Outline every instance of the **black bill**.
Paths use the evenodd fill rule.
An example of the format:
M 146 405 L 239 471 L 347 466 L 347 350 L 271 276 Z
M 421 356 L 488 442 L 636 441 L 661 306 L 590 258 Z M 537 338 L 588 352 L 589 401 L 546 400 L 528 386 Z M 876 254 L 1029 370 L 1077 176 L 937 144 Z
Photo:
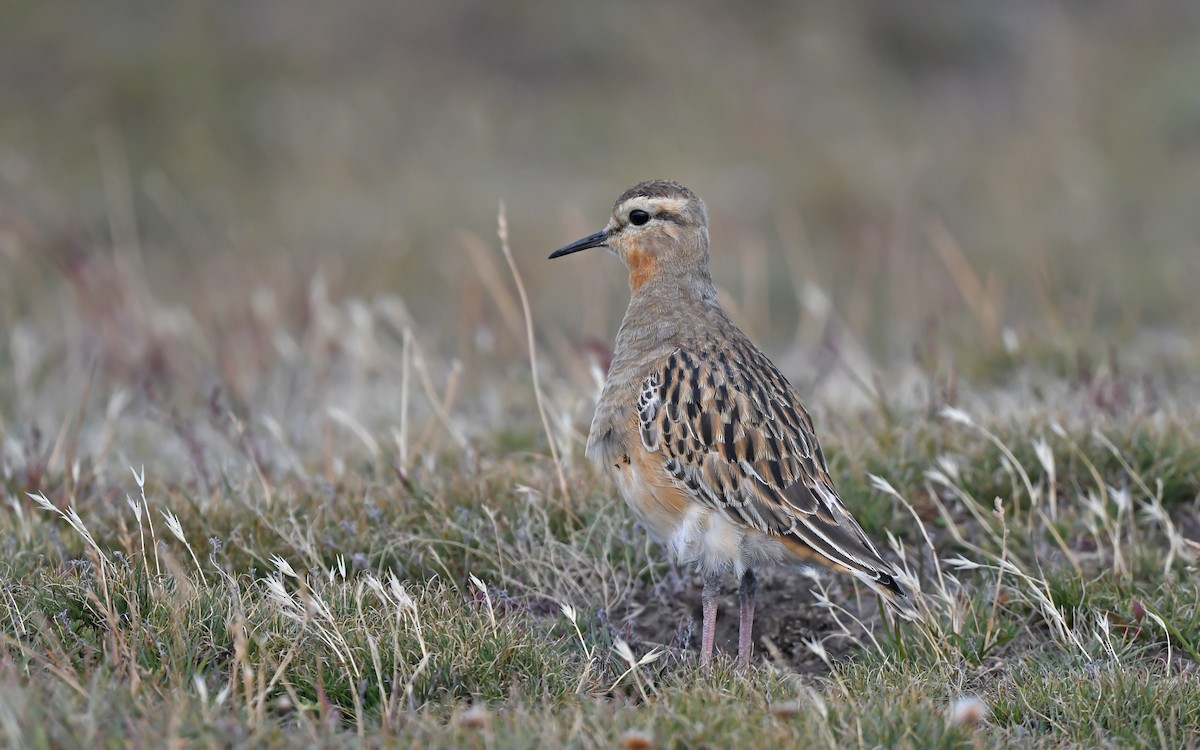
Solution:
M 587 249 L 606 245 L 608 237 L 605 231 L 599 231 L 588 236 L 576 241 L 557 250 L 550 254 L 548 259 L 552 259 L 556 258 Z

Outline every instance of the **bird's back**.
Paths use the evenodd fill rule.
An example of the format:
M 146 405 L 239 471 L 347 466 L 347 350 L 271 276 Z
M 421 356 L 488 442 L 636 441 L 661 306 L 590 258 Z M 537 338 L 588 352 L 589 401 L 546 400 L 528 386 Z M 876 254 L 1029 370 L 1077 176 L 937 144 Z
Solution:
M 594 418 L 588 444 L 588 455 L 622 482 L 622 462 L 629 464 L 631 455 L 644 463 L 642 482 L 664 481 L 669 487 L 653 488 L 660 505 L 670 492 L 679 491 L 693 506 L 710 511 L 737 530 L 744 553 L 769 559 L 768 547 L 750 545 L 759 542 L 781 545 L 784 557 L 800 562 L 816 562 L 854 574 L 895 602 L 904 595 L 890 570 L 837 495 L 810 418 L 794 388 L 766 356 L 739 329 L 717 304 L 715 292 L 664 285 L 635 293 L 618 335 L 612 365 Z M 745 560 L 745 567 L 764 560 Z

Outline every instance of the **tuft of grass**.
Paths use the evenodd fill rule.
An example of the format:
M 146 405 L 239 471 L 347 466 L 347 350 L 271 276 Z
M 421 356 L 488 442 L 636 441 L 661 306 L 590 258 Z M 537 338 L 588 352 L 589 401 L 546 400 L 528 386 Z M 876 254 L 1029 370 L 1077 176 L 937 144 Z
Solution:
M 104 743 L 291 744 L 474 746 L 675 746 L 772 745 L 940 747 L 1098 745 L 1200 743 L 1194 674 L 1200 666 L 1197 434 L 1185 406 L 1119 416 L 1097 411 L 1089 396 L 1013 411 L 1009 391 L 979 392 L 971 409 L 881 399 L 821 419 L 832 471 L 850 507 L 903 570 L 921 618 L 897 624 L 854 582 L 813 572 L 765 577 L 759 619 L 760 662 L 742 675 L 724 652 L 705 673 L 693 655 L 698 581 L 670 565 L 580 453 L 591 396 L 534 352 L 533 363 L 551 374 L 537 392 L 499 377 L 472 398 L 458 396 L 460 365 L 437 355 L 413 330 L 367 325 L 333 360 L 319 347 L 289 364 L 302 410 L 277 405 L 278 377 L 266 369 L 261 399 L 193 398 L 171 391 L 83 398 L 58 435 L 8 429 L 4 442 L 4 576 L 0 588 L 0 728 L 9 744 L 37 747 Z M 364 313 L 355 304 L 322 303 L 312 326 L 325 331 Z M 362 378 L 368 362 L 384 362 L 402 376 L 399 390 Z M 489 399 L 525 401 L 525 408 L 486 416 Z M 562 448 L 557 460 L 542 448 L 548 440 Z
M 864 462 L 880 472 L 843 485 L 871 501 L 855 509 L 876 519 L 918 597 L 922 618 L 911 625 L 882 621 L 873 603 L 839 580 L 813 575 L 811 608 L 827 617 L 816 635 L 788 643 L 776 631 L 762 663 L 743 676 L 726 656 L 704 673 L 670 621 L 650 616 L 666 592 L 695 585 L 668 568 L 611 496 L 575 452 L 561 467 L 575 495 L 566 506 L 553 461 L 537 454 L 438 450 L 402 468 L 370 439 L 348 443 L 334 455 L 361 469 L 300 477 L 253 456 L 212 489 L 135 470 L 125 498 L 110 503 L 102 485 L 48 474 L 45 491 L 26 496 L 3 521 L 10 544 L 1 608 L 6 735 L 31 747 L 118 740 L 130 725 L 142 741 L 216 742 L 234 737 L 271 746 L 320 737 L 322 742 L 375 744 L 377 738 L 450 747 L 480 743 L 596 746 L 661 741 L 683 746 L 739 743 L 943 747 L 1080 744 L 1193 743 L 1200 740 L 1200 699 L 1192 676 L 1200 666 L 1196 543 L 1173 521 L 1164 487 L 1137 456 L 1142 440 L 1191 449 L 1173 428 L 1118 444 L 1098 432 L 1076 433 L 1060 426 L 1031 439 L 1009 420 L 993 426 L 960 411 L 945 413 L 949 427 L 913 419 L 911 433 L 878 444 L 907 445 L 890 465 L 882 448 L 841 452 L 834 471 L 849 481 Z

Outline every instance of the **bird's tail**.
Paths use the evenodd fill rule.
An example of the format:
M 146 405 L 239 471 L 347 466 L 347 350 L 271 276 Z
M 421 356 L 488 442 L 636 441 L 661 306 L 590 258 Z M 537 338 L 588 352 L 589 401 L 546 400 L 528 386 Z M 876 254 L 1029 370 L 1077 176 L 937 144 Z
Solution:
M 865 583 L 885 601 L 896 615 L 906 620 L 912 621 L 920 619 L 920 613 L 916 606 L 915 599 L 916 594 L 910 594 L 907 588 L 900 583 L 895 572 L 879 570 L 873 571 L 874 575 L 858 570 L 851 570 L 853 574 Z

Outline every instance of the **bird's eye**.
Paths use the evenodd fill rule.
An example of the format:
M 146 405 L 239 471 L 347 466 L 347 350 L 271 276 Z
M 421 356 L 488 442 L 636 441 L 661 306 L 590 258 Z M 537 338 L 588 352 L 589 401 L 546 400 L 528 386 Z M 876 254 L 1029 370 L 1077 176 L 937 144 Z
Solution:
M 640 209 L 635 209 L 629 213 L 629 220 L 633 225 L 640 226 L 646 224 L 651 218 L 649 213 Z

